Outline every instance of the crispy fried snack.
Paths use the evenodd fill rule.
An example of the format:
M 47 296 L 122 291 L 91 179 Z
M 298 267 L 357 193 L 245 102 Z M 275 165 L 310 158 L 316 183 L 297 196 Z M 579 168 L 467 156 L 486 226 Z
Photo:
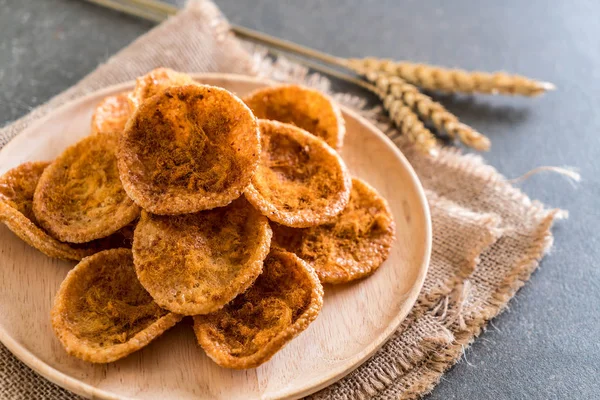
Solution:
M 333 223 L 302 229 L 295 229 L 272 223 L 273 235 L 273 245 L 291 251 L 313 266 L 321 282 L 334 284 L 347 282 L 367 276 L 375 271 L 388 256 L 395 237 L 395 225 L 391 211 L 385 199 L 379 195 L 377 191 L 361 180 L 354 177 L 349 204 Z
M 221 310 L 211 314 L 194 316 L 194 329 L 199 343 L 211 359 L 221 366 L 229 368 L 241 369 L 254 368 L 267 361 L 288 342 L 302 332 L 316 318 L 322 307 L 323 301 L 323 289 L 313 269 L 292 253 L 279 250 L 272 250 L 264 263 L 263 272 L 249 290 L 237 297 Z
M 134 90 L 127 96 L 132 110 L 137 109 L 144 101 L 166 89 L 173 86 L 181 86 L 193 84 L 194 82 L 193 78 L 186 74 L 178 72 L 168 68 L 158 68 L 151 71 L 147 74 L 136 79 L 136 84 Z
M 259 213 L 242 197 L 228 206 L 198 213 L 165 217 L 142 212 L 142 216 L 134 234 L 133 254 L 137 275 L 141 283 L 160 306 L 177 313 L 188 315 L 205 314 L 218 310 L 250 286 L 261 272 L 263 260 L 268 254 L 272 232 L 266 218 Z
M 161 334 L 181 320 L 183 316 L 161 309 L 139 283 L 136 278 L 131 251 L 127 249 L 114 249 L 101 252 L 84 259 L 70 272 L 62 283 L 57 294 L 51 311 L 52 325 L 58 338 L 68 353 L 88 362 L 101 363 L 108 363 L 124 357 L 142 348 Z
M 246 198 L 270 220 L 290 227 L 307 227 L 322 224 L 333 220 L 344 208 L 348 202 L 351 188 L 351 177 L 341 157 L 326 143 L 295 126 L 274 121 L 259 120 L 262 152 L 259 167 L 245 193 Z
M 105 133 L 122 133 L 129 118 L 132 112 L 130 102 L 128 98 L 129 93 L 125 92 L 119 94 L 106 97 L 97 106 L 92 116 L 91 125 L 91 130 L 92 134 Z
M 345 122 L 338 106 L 329 97 L 318 91 L 306 87 L 295 85 L 282 85 L 258 90 L 243 99 L 258 118 L 278 121 L 295 125 L 322 139 L 333 148 L 337 150 L 342 149 L 345 132 Z
M 75 243 L 82 243 L 108 236 L 130 223 L 139 216 L 139 208 L 127 195 L 120 182 L 117 165 L 116 152 L 118 139 L 117 135 L 93 135 L 85 138 L 65 151 L 43 172 L 35 191 L 33 203 L 33 210 L 40 225 L 54 237 L 60 240 Z
M 259 131 L 256 119 L 242 101 L 224 89 L 203 85 L 189 85 L 180 87 L 171 87 L 143 103 L 130 120 L 120 141 L 118 156 L 120 176 L 126 191 L 135 202 L 147 211 L 161 215 L 190 213 L 225 206 L 241 195 L 257 167 L 260 153 Z
M 31 246 L 39 250 L 50 257 L 71 260 L 79 260 L 86 256 L 93 254 L 96 251 L 88 247 L 77 248 L 70 244 L 61 242 L 53 238 L 38 226 L 32 208 L 34 192 L 40 177 L 45 168 L 51 163 L 48 162 L 28 162 L 10 170 L 0 177 L 0 220 L 21 239 Z
M 51 162 L 27 162 L 10 170 L 0 177 L 0 200 L 13 208 L 20 213 L 26 218 L 35 223 L 36 221 L 33 211 L 33 198 L 35 189 L 42 174 Z

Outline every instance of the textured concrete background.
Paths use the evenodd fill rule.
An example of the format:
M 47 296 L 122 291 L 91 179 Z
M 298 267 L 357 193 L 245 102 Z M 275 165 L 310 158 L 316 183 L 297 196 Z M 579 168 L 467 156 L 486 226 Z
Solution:
M 500 2 L 471 0 L 437 1 L 403 0 L 339 0 L 334 2 L 258 0 L 252 1 L 216 0 L 230 21 L 344 57 L 376 56 L 487 70 L 507 70 L 554 82 L 559 90 L 539 99 L 493 98 L 484 96 L 443 98 L 444 103 L 467 123 L 490 136 L 494 147 L 485 157 L 506 176 L 515 177 L 539 165 L 571 165 L 579 168 L 584 180 L 577 188 L 557 175 L 538 175 L 521 186 L 532 197 L 571 211 L 570 219 L 555 227 L 555 247 L 532 278 L 510 304 L 510 309 L 494 321 L 487 332 L 466 352 L 464 360 L 449 371 L 429 398 L 436 399 L 600 398 L 600 268 L 599 264 L 600 130 L 600 67 L 599 28 L 600 1 L 507 0 Z M 0 125 L 9 122 L 78 81 L 109 56 L 152 27 L 150 23 L 125 16 L 74 0 L 0 0 Z

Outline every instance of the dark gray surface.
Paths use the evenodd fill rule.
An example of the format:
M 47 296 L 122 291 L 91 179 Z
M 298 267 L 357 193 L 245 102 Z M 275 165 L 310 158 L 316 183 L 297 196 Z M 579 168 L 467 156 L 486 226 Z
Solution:
M 496 319 L 488 331 L 466 352 L 465 359 L 449 371 L 429 398 L 434 399 L 600 398 L 600 284 L 599 247 L 600 213 L 597 208 L 600 191 L 599 167 L 600 121 L 597 110 L 600 103 L 599 1 L 519 1 L 485 2 L 475 0 L 401 1 L 347 0 L 332 2 L 259 0 L 248 2 L 220 0 L 218 4 L 231 21 L 340 56 L 356 57 L 369 55 L 488 70 L 505 69 L 556 83 L 558 91 L 538 99 L 474 97 L 444 98 L 445 104 L 461 118 L 492 138 L 493 148 L 485 157 L 507 177 L 515 177 L 539 165 L 571 165 L 579 168 L 584 180 L 577 188 L 558 176 L 540 175 L 521 185 L 530 196 L 570 211 L 570 219 L 555 227 L 555 247 L 529 282 L 510 304 L 510 310 Z M 101 62 L 153 25 L 73 0 L 0 0 L 0 124 L 13 120 L 79 80 Z

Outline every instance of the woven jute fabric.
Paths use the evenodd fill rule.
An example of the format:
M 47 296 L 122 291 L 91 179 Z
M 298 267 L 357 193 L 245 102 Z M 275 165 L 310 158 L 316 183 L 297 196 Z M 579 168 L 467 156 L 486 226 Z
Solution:
M 400 328 L 372 358 L 340 381 L 310 397 L 317 399 L 404 399 L 418 397 L 430 391 L 448 368 L 458 361 L 462 353 L 493 317 L 500 313 L 514 294 L 526 281 L 552 243 L 551 225 L 560 212 L 534 202 L 507 182 L 500 174 L 478 157 L 444 149 L 435 157 L 425 156 L 415 151 L 402 138 L 379 109 L 364 109 L 361 99 L 338 93 L 330 93 L 340 102 L 356 108 L 392 138 L 412 164 L 425 188 L 431 211 L 433 227 L 433 249 L 428 275 L 417 303 Z M 214 4 L 207 0 L 190 2 L 185 10 L 157 27 L 111 58 L 77 84 L 17 121 L 0 130 L 0 146 L 4 145 L 33 121 L 43 116 L 61 104 L 106 86 L 130 80 L 156 67 L 163 66 L 190 72 L 229 72 L 265 76 L 283 81 L 298 82 L 329 91 L 328 80 L 284 59 L 272 60 L 261 51 L 243 44 L 229 33 L 227 22 Z M 74 399 L 78 397 L 58 387 L 35 374 L 0 345 L 0 399 Z

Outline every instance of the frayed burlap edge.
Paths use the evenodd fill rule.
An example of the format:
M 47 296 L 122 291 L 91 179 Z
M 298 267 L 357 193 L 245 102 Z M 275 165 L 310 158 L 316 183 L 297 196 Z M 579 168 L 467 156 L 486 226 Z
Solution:
M 509 301 L 515 294 L 529 279 L 534 270 L 538 267 L 540 261 L 552 245 L 553 239 L 550 230 L 555 219 L 561 216 L 561 210 L 551 210 L 547 214 L 534 235 L 538 238 L 523 259 L 506 278 L 504 282 L 492 296 L 488 305 L 482 309 L 480 315 L 465 321 L 465 329 L 454 334 L 454 342 L 439 353 L 435 353 L 418 368 L 414 368 L 419 372 L 419 379 L 401 395 L 399 399 L 409 399 L 416 398 L 430 392 L 439 381 L 443 373 L 461 359 L 461 357 L 465 350 L 486 327 L 489 321 L 505 310 Z M 435 303 L 431 303 L 429 307 L 435 307 Z

